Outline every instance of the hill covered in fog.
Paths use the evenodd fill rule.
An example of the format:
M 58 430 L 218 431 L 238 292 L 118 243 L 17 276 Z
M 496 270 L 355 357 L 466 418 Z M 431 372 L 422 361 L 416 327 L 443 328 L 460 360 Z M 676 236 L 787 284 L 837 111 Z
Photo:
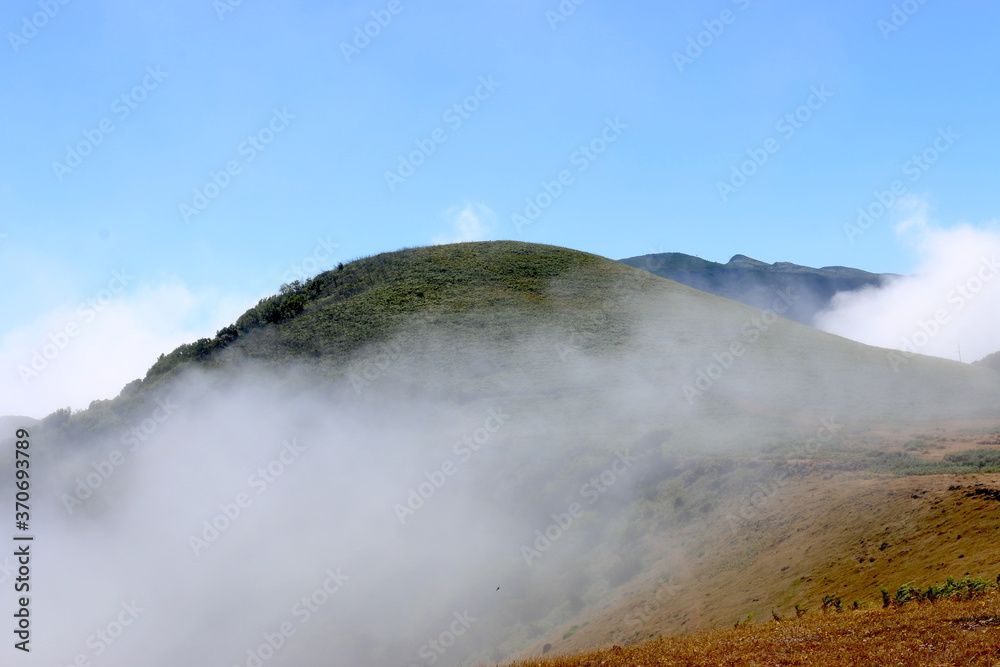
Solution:
M 834 404 L 871 417 L 991 409 L 992 403 L 984 398 L 997 379 L 983 370 L 932 358 L 872 348 L 790 322 L 788 317 L 815 309 L 815 293 L 801 286 L 818 285 L 820 291 L 873 284 L 883 277 L 851 269 L 766 265 L 737 257 L 716 274 L 710 263 L 683 255 L 654 256 L 674 269 L 707 275 L 719 286 L 730 285 L 738 274 L 767 276 L 747 287 L 760 310 L 740 305 L 595 255 L 564 248 L 518 242 L 483 242 L 412 248 L 358 259 L 307 280 L 282 286 L 281 292 L 262 301 L 212 338 L 201 339 L 164 354 L 143 378 L 126 387 L 117 404 L 123 405 L 186 369 L 236 368 L 247 363 L 278 370 L 296 364 L 313 377 L 346 380 L 357 390 L 379 380 L 416 384 L 450 395 L 524 395 L 569 390 L 562 374 L 572 360 L 598 359 L 608 373 L 593 388 L 610 391 L 625 377 L 634 388 L 649 382 L 666 403 L 686 409 L 717 403 L 768 412 L 777 405 L 813 410 Z M 96 413 L 117 403 L 96 405 Z
M 654 595 L 671 568 L 702 562 L 706 578 L 735 574 L 750 556 L 737 555 L 716 568 L 703 545 L 724 543 L 730 526 L 754 533 L 745 499 L 810 493 L 814 470 L 847 475 L 991 470 L 997 457 L 957 450 L 933 462 L 867 435 L 874 426 L 891 430 L 913 421 L 997 418 L 1000 376 L 985 368 L 865 346 L 785 319 L 797 297 L 777 291 L 762 310 L 709 294 L 609 259 L 564 248 L 516 242 L 484 242 L 414 248 L 358 259 L 266 298 L 216 335 L 167 351 L 143 378 L 81 412 L 59 411 L 31 429 L 37 531 L 49 539 L 47 592 L 54 610 L 84 604 L 110 616 L 125 599 L 150 610 L 102 664 L 136 664 L 155 646 L 163 664 L 252 664 L 284 627 L 272 665 L 387 664 L 505 660 L 545 639 L 591 623 L 575 640 L 589 646 L 634 629 L 631 618 L 609 617 L 625 600 Z M 67 662 L 95 628 L 92 619 L 53 615 L 39 619 L 67 642 L 42 648 L 47 659 Z M 682 626 L 684 609 L 668 606 L 637 621 L 689 628 L 729 619 L 733 606 L 722 598 Z M 783 580 L 767 593 L 786 607 L 798 600 Z

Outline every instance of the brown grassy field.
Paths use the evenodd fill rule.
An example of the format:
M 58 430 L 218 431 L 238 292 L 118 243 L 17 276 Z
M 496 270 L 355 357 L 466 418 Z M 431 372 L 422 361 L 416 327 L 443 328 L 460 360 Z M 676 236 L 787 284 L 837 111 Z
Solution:
M 705 632 L 679 637 L 659 638 L 629 647 L 616 646 L 589 653 L 516 662 L 512 667 L 532 667 L 709 666 L 718 667 L 789 666 L 832 667 L 866 665 L 917 667 L 954 665 L 1000 667 L 1000 594 L 993 592 L 974 600 L 913 603 L 898 607 L 827 612 L 808 612 L 800 618 Z
M 1000 490 L 1000 474 L 977 475 L 858 479 L 844 474 L 825 480 L 816 475 L 790 482 L 758 508 L 758 515 L 731 530 L 724 522 L 714 530 L 693 524 L 693 536 L 658 567 L 624 586 L 619 597 L 609 599 L 571 627 L 558 627 L 522 655 L 538 655 L 546 642 L 562 653 L 586 651 L 598 646 L 634 644 L 658 634 L 675 635 L 728 626 L 751 613 L 759 620 L 770 619 L 772 609 L 784 617 L 793 616 L 796 603 L 815 610 L 825 594 L 839 595 L 847 606 L 856 598 L 869 605 L 880 605 L 879 585 L 892 590 L 907 581 L 922 587 L 950 576 L 994 579 L 1000 570 L 1000 501 L 966 495 L 976 485 Z
M 553 628 L 517 655 L 520 660 L 540 656 L 545 644 L 561 655 L 579 654 L 610 645 L 633 646 L 659 635 L 674 636 L 727 627 L 752 613 L 757 621 L 770 620 L 772 611 L 785 618 L 794 617 L 796 604 L 816 611 L 825 594 L 842 597 L 845 608 L 855 600 L 871 607 L 880 607 L 879 586 L 893 590 L 907 581 L 923 587 L 950 576 L 994 579 L 1000 571 L 1000 503 L 996 497 L 973 495 L 975 488 L 1000 492 L 1000 474 L 936 475 L 901 477 L 828 470 L 816 465 L 812 470 L 783 482 L 732 525 L 724 516 L 739 513 L 741 498 L 713 517 L 703 516 L 674 532 L 671 541 L 650 548 L 661 555 L 646 571 L 571 621 Z M 900 448 L 919 434 L 940 434 L 940 442 L 950 450 L 994 446 L 996 422 L 980 424 L 925 424 L 863 435 L 877 439 L 879 448 Z

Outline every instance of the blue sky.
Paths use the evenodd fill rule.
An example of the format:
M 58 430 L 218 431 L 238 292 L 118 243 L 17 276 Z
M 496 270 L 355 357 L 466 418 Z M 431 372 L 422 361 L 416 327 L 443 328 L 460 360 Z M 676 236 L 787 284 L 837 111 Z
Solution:
M 900 212 L 877 203 L 917 196 L 940 226 L 992 226 L 997 210 L 997 91 L 999 6 L 989 2 L 926 2 L 806 3 L 789 1 L 633 2 L 494 0 L 473 3 L 388 1 L 263 3 L 253 0 L 101 1 L 17 0 L 2 9 L 0 203 L 0 303 L 6 315 L 0 325 L 2 413 L 46 410 L 114 395 L 123 383 L 142 375 L 160 352 L 218 329 L 289 278 L 380 251 L 453 240 L 516 239 L 571 247 L 615 258 L 675 250 L 722 262 L 738 252 L 764 260 L 909 273 L 920 264 L 918 248 L 894 231 Z M 58 348 L 39 375 L 23 378 L 16 370 L 48 343 Z M 859 207 L 875 212 L 864 230 L 855 229 Z

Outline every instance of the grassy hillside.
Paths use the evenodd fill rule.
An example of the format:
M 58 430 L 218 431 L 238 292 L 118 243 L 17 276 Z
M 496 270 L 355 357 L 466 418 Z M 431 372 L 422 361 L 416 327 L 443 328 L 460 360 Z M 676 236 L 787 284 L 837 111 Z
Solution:
M 730 625 L 751 615 L 759 621 L 796 616 L 796 608 L 818 609 L 823 597 L 836 596 L 848 607 L 857 599 L 862 606 L 881 604 L 881 585 L 892 591 L 906 583 L 922 588 L 950 576 L 995 579 L 1000 559 L 1000 528 L 996 520 L 1000 507 L 1000 474 L 893 476 L 870 470 L 843 471 L 819 455 L 768 468 L 751 461 L 707 464 L 686 471 L 671 485 L 661 485 L 654 500 L 662 527 L 672 523 L 668 541 L 650 533 L 639 551 L 651 555 L 641 574 L 602 603 L 582 611 L 579 618 L 550 632 L 533 645 L 530 653 L 538 654 L 546 643 L 564 654 L 612 644 L 630 644 L 658 634 L 671 635 Z M 1000 453 L 996 424 L 978 434 L 991 436 L 993 453 Z M 962 433 L 944 432 L 959 439 L 970 435 L 961 428 Z
M 903 358 L 783 319 L 790 296 L 776 292 L 765 311 L 699 291 L 601 257 L 562 248 L 514 242 L 489 242 L 410 249 L 357 260 L 265 299 L 212 339 L 199 340 L 165 355 L 118 398 L 73 415 L 63 411 L 48 417 L 39 442 L 79 440 L 94 448 L 121 447 L 122 435 L 148 421 L 162 457 L 186 443 L 210 451 L 221 441 L 236 449 L 287 417 L 281 432 L 298 432 L 334 413 L 355 431 L 338 439 L 327 425 L 312 434 L 318 451 L 352 451 L 349 461 L 370 460 L 369 483 L 356 498 L 393 527 L 400 523 L 393 509 L 411 487 L 458 456 L 452 445 L 481 426 L 489 409 L 512 415 L 412 526 L 407 524 L 397 550 L 423 548 L 424 563 L 447 562 L 465 549 L 466 512 L 475 507 L 475 525 L 503 543 L 488 554 L 471 550 L 478 566 L 464 576 L 489 572 L 488 588 L 417 572 L 419 586 L 437 589 L 437 605 L 449 611 L 476 600 L 484 620 L 460 658 L 485 660 L 539 651 L 548 643 L 563 653 L 731 623 L 751 613 L 786 615 L 829 594 L 875 599 L 874 582 L 896 585 L 894 572 L 916 579 L 964 570 L 981 577 L 996 559 L 985 514 L 961 515 L 951 476 L 997 470 L 1000 376 L 989 369 L 915 355 Z M 574 502 L 585 509 L 543 558 L 530 562 L 522 549 Z M 942 507 L 963 518 L 963 554 L 950 553 L 955 541 L 927 539 Z M 425 598 L 415 595 L 392 609 L 417 613 L 411 633 L 435 630 Z M 176 392 L 186 408 L 162 427 L 154 423 L 156 400 Z M 321 495 L 358 478 L 336 466 L 316 469 L 324 481 L 312 491 Z M 430 533 L 436 510 L 463 517 L 446 528 L 454 543 Z M 377 644 L 395 658 L 409 650 L 408 635 L 387 646 L 350 634 L 364 651 Z M 309 631 L 317 646 L 344 640 L 343 633 L 317 623 Z M 949 473 L 918 484 L 898 474 Z M 62 458 L 56 448 L 39 447 L 47 466 Z M 324 514 L 323 521 L 351 521 L 352 512 Z M 131 472 L 113 478 L 125 494 Z M 900 517 L 922 517 L 910 533 Z M 351 544 L 366 545 L 368 523 Z M 623 451 L 635 465 L 615 469 Z M 376 549 L 364 562 L 385 556 Z
M 528 384 L 538 393 L 558 391 L 564 378 L 560 371 L 570 359 L 590 358 L 609 363 L 663 393 L 664 400 L 686 408 L 697 404 L 708 410 L 767 412 L 780 404 L 811 412 L 843 408 L 856 416 L 918 415 L 947 416 L 957 411 L 972 414 L 993 410 L 1000 378 L 987 370 L 916 355 L 903 357 L 800 326 L 775 316 L 786 314 L 799 297 L 775 291 L 768 301 L 772 308 L 763 312 L 701 292 L 601 257 L 563 248 L 516 242 L 482 242 L 408 249 L 360 259 L 306 281 L 283 286 L 281 293 L 264 300 L 211 339 L 202 339 L 162 356 L 143 380 L 127 387 L 125 395 L 150 389 L 187 366 L 208 368 L 253 361 L 279 368 L 298 361 L 323 377 L 349 377 L 367 364 L 390 357 L 392 364 L 379 363 L 379 374 L 399 380 L 433 371 L 452 392 L 485 395 Z M 473 356 L 478 372 L 470 380 L 467 366 Z M 734 358 L 728 354 L 734 344 L 746 353 Z M 724 371 L 719 381 L 701 375 Z
M 510 667 L 540 667 L 645 666 L 768 667 L 775 665 L 811 667 L 852 667 L 856 665 L 897 665 L 905 667 L 987 665 L 992 667 L 1000 663 L 1000 595 L 994 591 L 971 599 L 943 600 L 937 602 L 846 611 L 842 613 L 813 611 L 801 617 L 773 621 L 764 626 L 748 625 L 732 629 L 711 631 L 684 637 L 660 638 L 629 647 L 616 646 L 585 654 L 529 660 L 513 663 Z
M 548 292 L 553 281 L 570 277 L 593 304 L 609 297 L 621 276 L 614 264 L 597 256 L 557 247 L 511 242 L 488 242 L 414 248 L 362 258 L 304 282 L 284 286 L 282 293 L 261 302 L 213 339 L 205 339 L 172 352 L 150 369 L 147 379 L 153 379 L 189 362 L 211 362 L 224 349 L 236 350 L 247 357 L 268 362 L 284 362 L 295 358 L 318 359 L 335 364 L 365 345 L 386 341 L 416 320 L 435 327 L 434 335 L 449 336 L 457 327 L 480 343 L 501 345 L 516 338 L 514 326 L 528 327 L 545 322 L 553 315 L 554 298 Z
M 8 433 L 18 428 L 28 428 L 33 426 L 38 423 L 38 420 L 29 417 L 19 416 L 0 416 L 0 433 Z

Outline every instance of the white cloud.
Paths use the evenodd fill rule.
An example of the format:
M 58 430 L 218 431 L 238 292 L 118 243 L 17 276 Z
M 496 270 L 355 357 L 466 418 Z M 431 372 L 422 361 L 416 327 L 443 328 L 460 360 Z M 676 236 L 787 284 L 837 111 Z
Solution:
M 436 236 L 433 241 L 434 244 L 443 244 L 486 240 L 491 237 L 497 225 L 497 216 L 490 208 L 482 204 L 467 203 L 464 207 L 453 207 L 444 212 L 443 216 L 449 224 L 451 229 L 447 234 Z
M 201 337 L 212 337 L 219 328 L 231 323 L 250 305 L 252 300 L 214 293 L 194 294 L 182 283 L 170 282 L 152 286 L 144 286 L 114 294 L 109 290 L 98 293 L 78 304 L 60 306 L 30 322 L 8 332 L 0 341 L 0 394 L 3 398 L 0 415 L 44 416 L 59 408 L 85 409 L 93 399 L 113 398 L 125 384 L 144 375 L 160 354 Z
M 966 362 L 976 360 L 1000 349 L 1000 238 L 1000 230 L 996 223 L 979 226 L 963 224 L 944 229 L 929 218 L 927 203 L 915 198 L 907 201 L 902 209 L 907 217 L 894 228 L 901 241 L 913 246 L 920 258 L 919 268 L 914 275 L 899 278 L 880 288 L 837 294 L 831 309 L 817 318 L 816 324 L 818 328 L 872 345 L 953 359 L 960 357 Z

